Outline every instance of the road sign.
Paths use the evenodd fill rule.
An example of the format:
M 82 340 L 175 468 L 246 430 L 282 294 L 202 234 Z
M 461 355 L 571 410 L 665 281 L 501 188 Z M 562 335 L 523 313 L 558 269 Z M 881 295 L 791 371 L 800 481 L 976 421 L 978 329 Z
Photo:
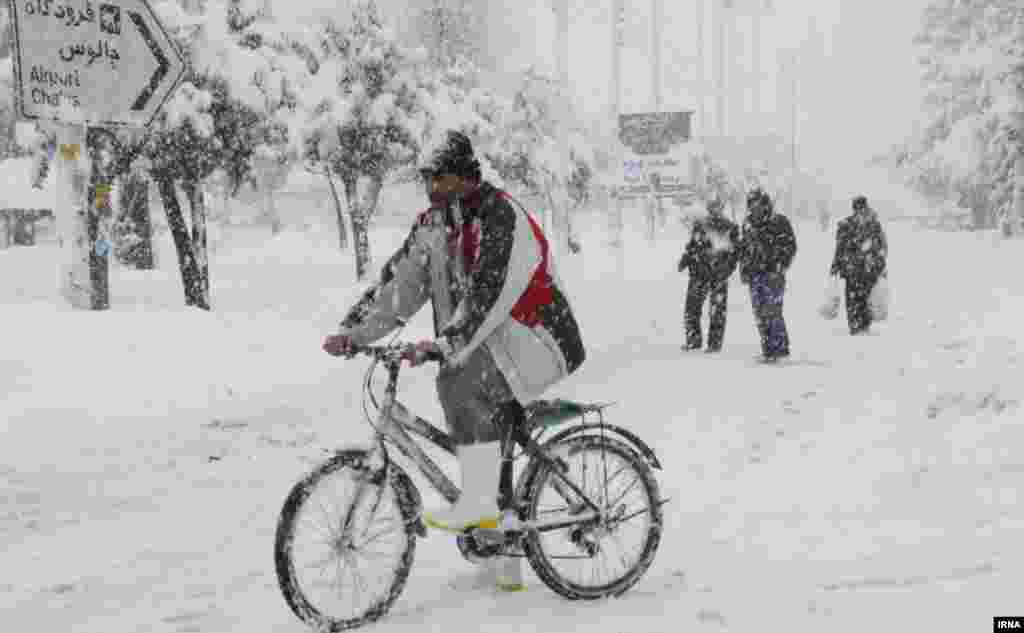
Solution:
M 124 125 L 148 126 L 178 85 L 186 70 L 185 60 L 146 0 L 11 0 L 15 41 L 16 95 L 21 116 L 30 119 L 108 126 Z

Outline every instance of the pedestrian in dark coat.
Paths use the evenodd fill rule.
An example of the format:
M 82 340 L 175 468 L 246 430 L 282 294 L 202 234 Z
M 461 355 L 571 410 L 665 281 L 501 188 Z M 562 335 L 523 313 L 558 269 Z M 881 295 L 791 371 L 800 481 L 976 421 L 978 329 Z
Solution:
M 763 361 L 771 362 L 790 355 L 790 343 L 783 315 L 783 304 L 786 282 L 786 274 L 795 256 L 797 248 L 795 234 L 791 224 L 787 218 L 774 210 L 772 202 L 768 194 L 758 188 L 751 191 L 747 198 L 748 214 L 743 225 L 740 252 L 740 264 L 741 280 L 749 285 L 752 305 L 761 340 Z
M 830 274 L 841 276 L 845 281 L 845 295 L 848 324 L 851 334 L 856 335 L 868 332 L 872 321 L 869 299 L 872 291 L 881 277 L 886 274 L 887 242 L 885 234 L 877 215 L 869 205 L 865 196 L 856 196 L 852 202 L 853 213 L 837 225 L 836 247 Z
M 707 353 L 719 352 L 723 342 L 726 323 L 729 278 L 736 268 L 740 241 L 738 226 L 723 215 L 724 206 L 720 200 L 712 200 L 707 205 L 708 215 L 695 223 L 688 243 L 678 265 L 678 271 L 689 270 L 689 279 L 684 309 L 684 350 L 697 350 L 702 347 L 701 314 L 705 300 L 709 298 L 709 324 Z

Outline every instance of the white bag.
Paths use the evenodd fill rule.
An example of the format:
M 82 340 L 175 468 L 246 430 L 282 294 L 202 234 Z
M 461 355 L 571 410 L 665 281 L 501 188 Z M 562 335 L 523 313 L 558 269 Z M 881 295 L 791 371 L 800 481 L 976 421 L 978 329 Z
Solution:
M 829 281 L 826 287 L 824 300 L 819 310 L 819 314 L 824 318 L 828 320 L 834 319 L 838 316 L 841 299 L 841 291 L 839 278 L 835 276 L 830 276 Z
M 881 276 L 873 288 L 869 296 L 869 307 L 873 320 L 878 321 L 883 321 L 887 319 L 891 302 L 891 291 L 886 276 Z

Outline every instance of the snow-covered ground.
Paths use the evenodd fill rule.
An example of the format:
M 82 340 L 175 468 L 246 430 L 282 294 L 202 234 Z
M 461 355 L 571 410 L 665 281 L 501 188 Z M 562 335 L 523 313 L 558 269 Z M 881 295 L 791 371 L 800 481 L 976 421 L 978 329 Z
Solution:
M 915 232 L 907 225 L 889 225 L 894 302 L 891 319 L 866 337 L 849 338 L 842 318 L 828 323 L 817 316 L 833 243 L 812 224 L 798 224 L 799 249 L 785 306 L 796 360 L 787 367 L 765 367 L 750 362 L 758 347 L 745 287 L 734 280 L 725 348 L 720 358 L 680 353 L 683 276 L 674 271 L 685 233 L 672 230 L 653 245 L 631 234 L 623 271 L 602 245 L 604 226 L 596 217 L 585 226 L 583 254 L 560 261 L 589 351 L 589 360 L 556 394 L 582 400 L 617 400 L 610 418 L 650 441 L 665 464 L 659 478 L 666 497 L 666 530 L 656 561 L 639 585 L 620 599 L 593 603 L 564 602 L 529 573 L 529 591 L 505 596 L 469 586 L 473 568 L 461 559 L 449 537 L 433 535 L 420 543 L 410 583 L 390 614 L 373 631 L 668 633 L 672 631 L 983 631 L 995 615 L 1020 615 L 1024 577 L 1024 283 L 1021 242 L 999 242 L 990 234 Z M 0 619 L 0 629 L 87 633 L 302 633 L 277 590 L 271 542 L 278 511 L 291 484 L 327 450 L 367 438 L 358 389 L 366 360 L 343 362 L 323 354 L 320 343 L 358 292 L 350 254 L 337 251 L 335 231 L 322 231 L 288 231 L 271 240 L 261 228 L 222 231 L 212 261 L 214 312 L 186 311 L 168 237 L 163 234 L 158 272 L 114 271 L 110 312 L 73 312 L 56 295 L 57 248 L 52 244 L 0 251 Z M 403 401 L 438 423 L 431 368 L 405 372 Z M 401 241 L 405 227 L 377 227 L 372 238 L 378 263 Z M 428 332 L 426 310 L 405 332 L 410 339 Z

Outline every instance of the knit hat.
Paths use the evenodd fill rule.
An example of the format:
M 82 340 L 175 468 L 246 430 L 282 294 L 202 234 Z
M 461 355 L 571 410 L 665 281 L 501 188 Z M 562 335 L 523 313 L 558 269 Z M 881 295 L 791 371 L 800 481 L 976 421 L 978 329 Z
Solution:
M 423 161 L 420 165 L 419 171 L 424 174 L 450 174 L 465 177 L 480 178 L 480 163 L 475 159 L 472 145 L 468 137 L 462 133 L 455 130 L 448 130 L 439 144 L 430 148 L 425 148 Z
M 759 187 L 758 187 L 751 190 L 747 195 L 747 205 L 748 209 L 756 205 L 761 204 L 766 205 L 770 211 L 772 203 L 769 195 Z

